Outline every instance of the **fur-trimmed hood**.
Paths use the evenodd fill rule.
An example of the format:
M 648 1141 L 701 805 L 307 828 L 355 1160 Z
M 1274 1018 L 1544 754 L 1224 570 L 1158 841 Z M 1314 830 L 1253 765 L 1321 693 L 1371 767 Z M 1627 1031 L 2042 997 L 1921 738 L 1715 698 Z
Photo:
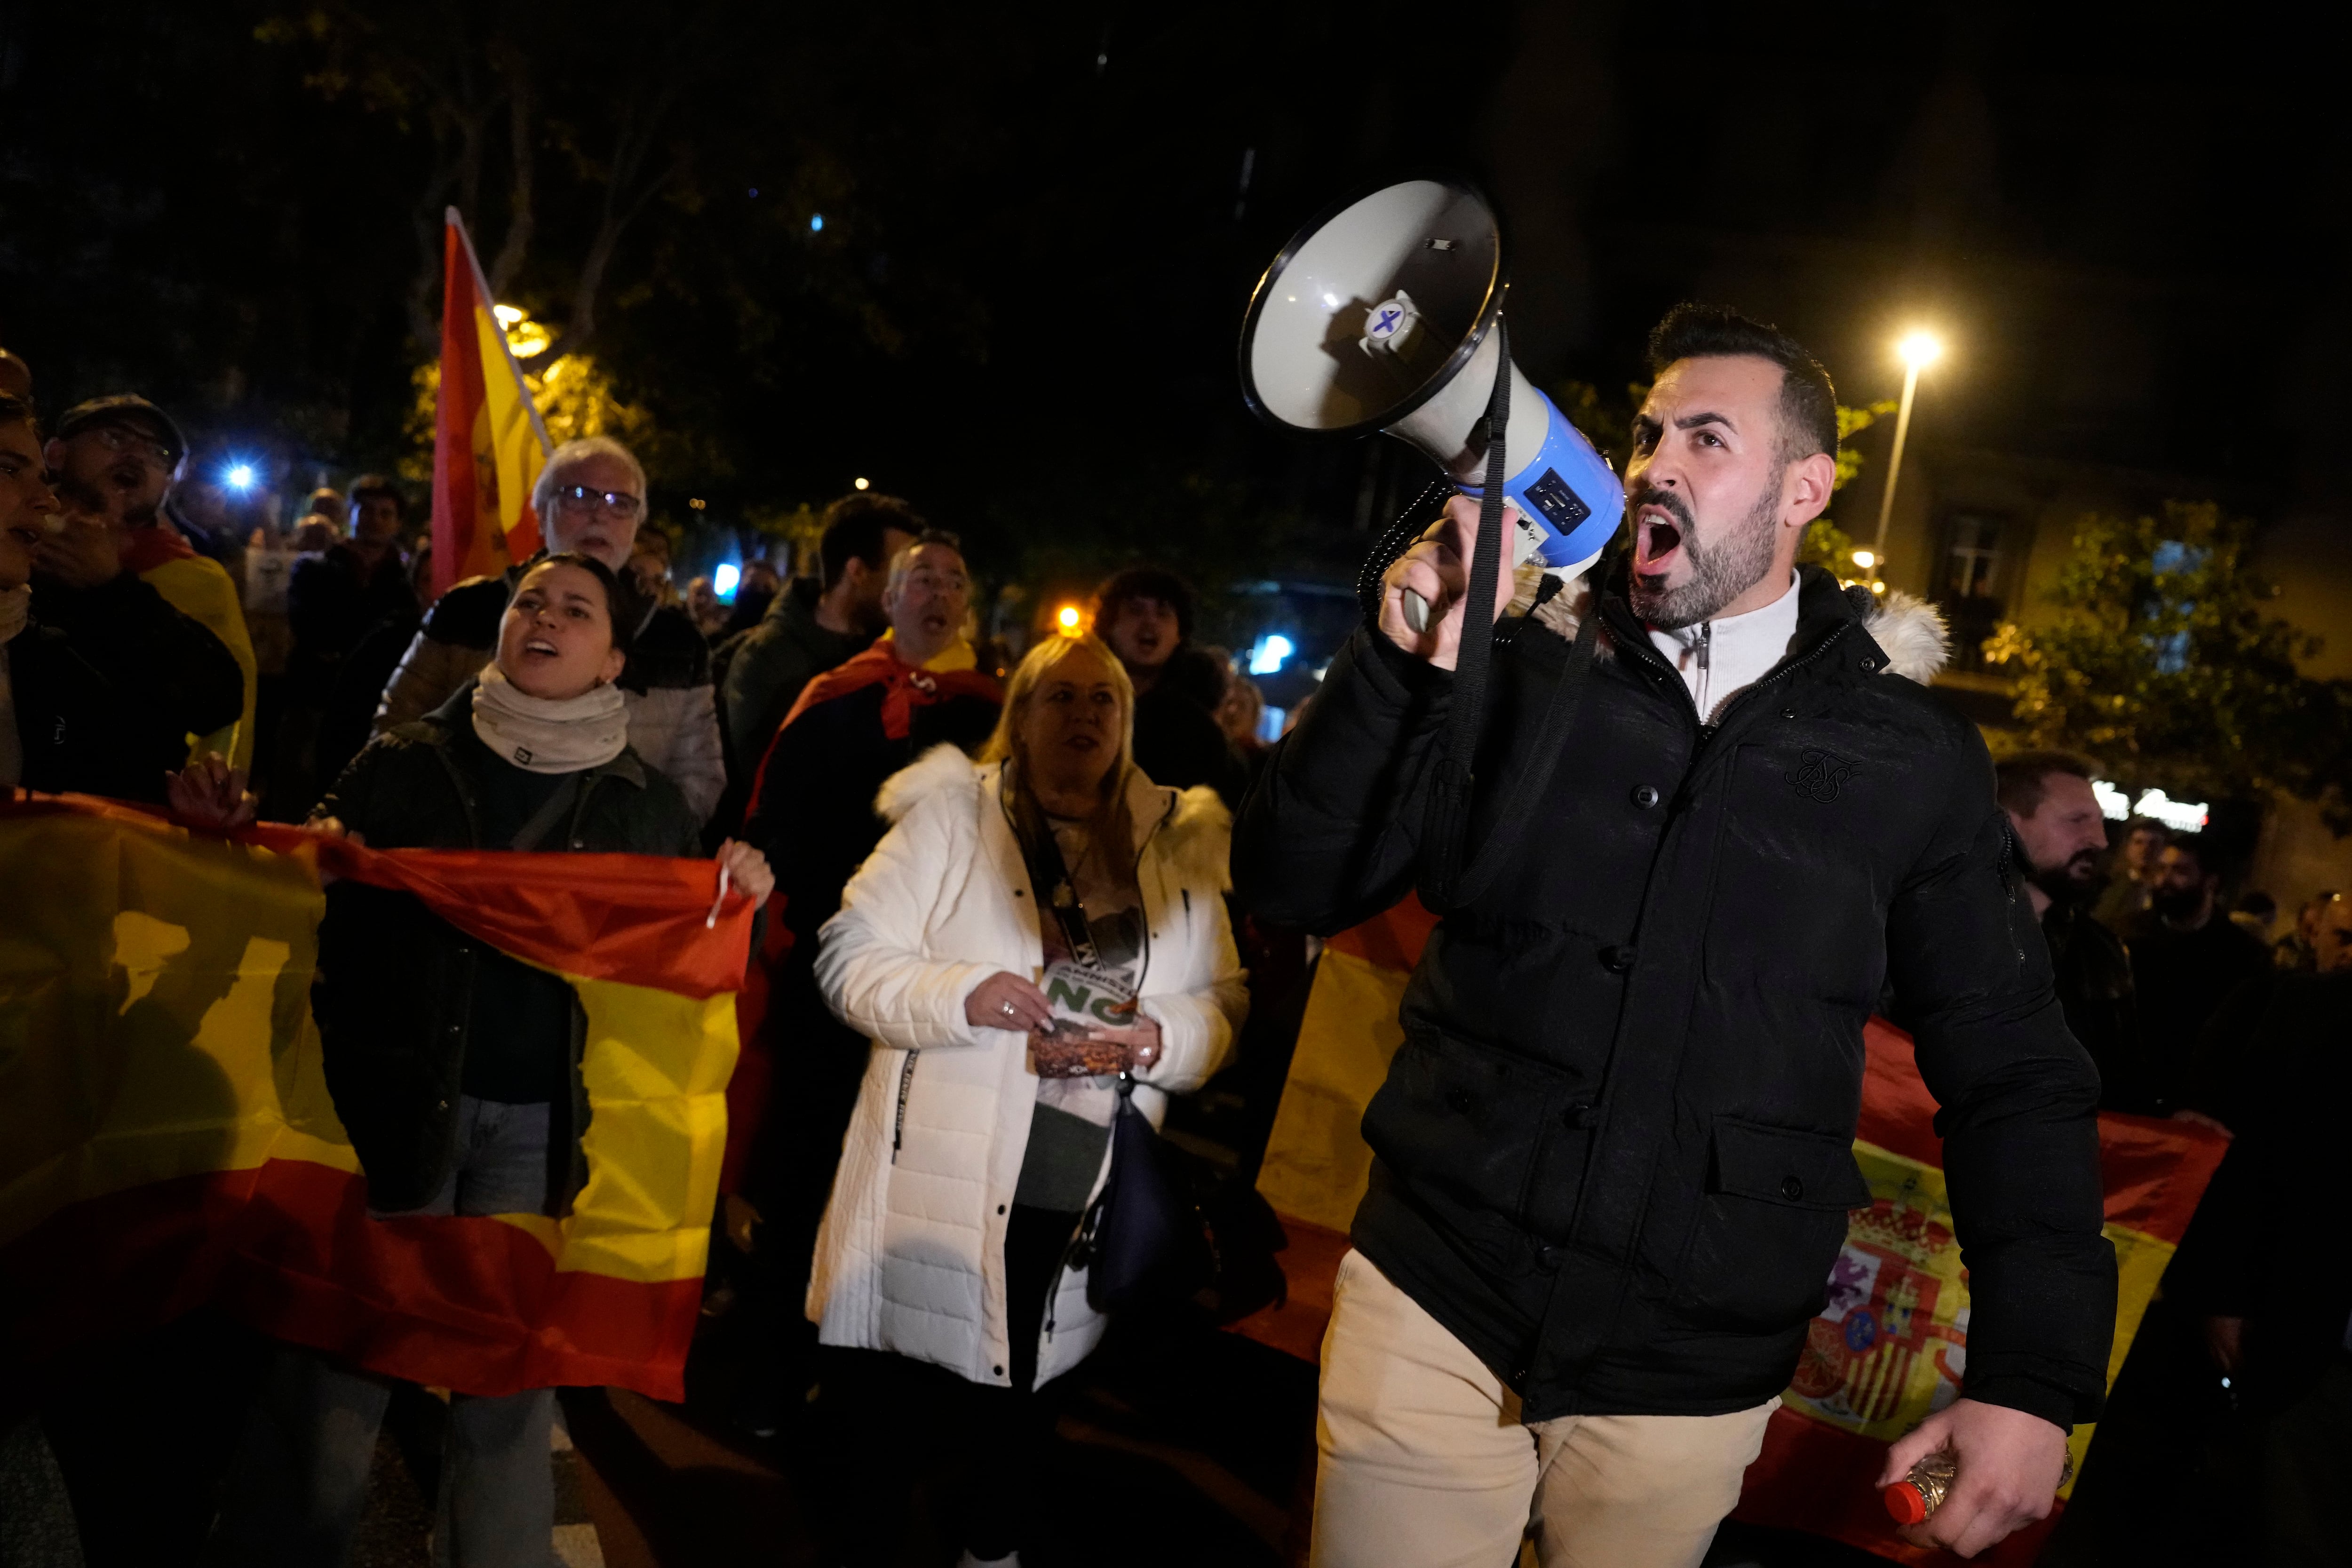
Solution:
M 1157 835 L 1160 852 L 1187 883 L 1211 883 L 1223 892 L 1230 889 L 1229 847 L 1232 827 L 1231 813 L 1213 788 L 1198 786 L 1181 791 L 1153 784 L 1139 768 L 1129 767 L 1126 801 L 1134 827 L 1138 852 Z M 928 751 L 913 763 L 885 781 L 874 802 L 877 816 L 895 826 L 926 800 L 949 792 L 993 793 L 1002 764 L 974 763 L 954 745 L 943 744 Z
M 1883 673 L 1902 677 L 1922 685 L 1929 684 L 1949 663 L 1952 647 L 1948 626 L 1937 606 L 1902 590 L 1890 589 L 1881 596 L 1856 587 L 1845 592 L 1864 627 L 1888 658 Z M 1515 575 L 1515 595 L 1507 613 L 1523 615 L 1567 640 L 1573 640 L 1591 599 L 1591 584 L 1584 574 L 1566 581 L 1558 592 L 1538 602 L 1544 573 L 1532 562 L 1518 568 Z M 1601 652 L 1605 654 L 1607 638 L 1603 634 Z

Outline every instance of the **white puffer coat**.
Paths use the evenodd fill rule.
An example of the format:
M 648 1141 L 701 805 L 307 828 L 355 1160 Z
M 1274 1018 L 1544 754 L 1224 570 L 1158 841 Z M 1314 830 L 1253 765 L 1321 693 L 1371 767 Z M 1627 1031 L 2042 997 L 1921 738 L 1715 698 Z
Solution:
M 815 973 L 831 1007 L 875 1043 L 817 1245 L 807 1310 L 826 1345 L 884 1350 L 940 1365 L 976 1384 L 1008 1384 L 1003 1242 L 1038 1089 L 1024 1032 L 972 1026 L 963 1016 L 966 997 L 999 970 L 1037 979 L 1044 964 L 1034 889 L 998 793 L 999 766 L 976 766 L 952 747 L 940 746 L 885 783 L 876 807 L 895 825 L 846 888 L 842 910 L 823 927 Z M 1134 1102 L 1158 1124 L 1169 1095 L 1198 1089 L 1227 1057 L 1247 1004 L 1223 893 L 1229 886 L 1230 816 L 1212 790 L 1160 788 L 1136 771 L 1128 788 L 1148 934 L 1139 1009 L 1160 1025 L 1161 1058 L 1139 1073 Z M 1097 1343 L 1106 1323 L 1087 1303 L 1083 1271 L 1060 1274 L 1037 1357 L 1040 1384 L 1076 1365 Z

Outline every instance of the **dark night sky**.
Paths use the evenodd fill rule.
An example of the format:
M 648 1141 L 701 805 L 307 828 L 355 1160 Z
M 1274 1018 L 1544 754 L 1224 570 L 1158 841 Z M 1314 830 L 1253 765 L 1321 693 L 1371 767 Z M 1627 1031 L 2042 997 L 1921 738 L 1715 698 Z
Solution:
M 862 472 L 968 532 L 1001 569 L 1163 550 L 1213 576 L 1283 566 L 1348 574 L 1362 450 L 1305 451 L 1250 425 L 1234 386 L 1234 335 L 1250 283 L 1296 222 L 1351 185 L 1420 166 L 1463 168 L 1496 195 L 1516 243 L 1512 321 L 1529 374 L 1617 386 L 1636 375 L 1645 328 L 1675 299 L 1700 293 L 1777 320 L 1817 348 L 1851 403 L 1893 395 L 1895 329 L 1930 320 L 1955 345 L 1921 405 L 1922 441 L 2160 471 L 2265 512 L 2339 511 L 2334 362 L 2346 345 L 2345 130 L 2311 41 L 2260 5 L 2166 30 L 2123 8 L 1579 3 L 1501 8 L 1211 5 L 747 10 L 728 24 L 676 123 L 692 144 L 691 203 L 658 203 L 621 248 L 594 352 L 668 426 L 695 433 L 709 458 L 656 485 L 739 502 L 822 500 Z M 389 119 L 304 89 L 304 52 L 254 40 L 267 5 L 144 4 L 106 10 L 0 8 L 0 340 L 33 360 L 46 405 L 122 386 L 151 390 L 205 437 L 344 469 L 394 458 L 412 353 L 402 307 L 425 150 Z M 535 257 L 510 293 L 542 310 L 563 296 L 592 213 L 588 186 L 548 174 Z M 564 14 L 636 42 L 558 65 L 575 94 L 641 50 L 656 8 L 580 5 Z

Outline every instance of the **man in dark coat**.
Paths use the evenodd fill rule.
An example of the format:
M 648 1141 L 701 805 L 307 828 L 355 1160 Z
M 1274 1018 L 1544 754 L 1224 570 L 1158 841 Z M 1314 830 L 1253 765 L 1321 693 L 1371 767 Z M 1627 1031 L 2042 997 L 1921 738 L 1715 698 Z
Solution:
M 1996 769 L 1998 795 L 2016 837 L 2030 900 L 2051 952 L 2054 986 L 2070 1030 L 2089 1053 L 2100 1074 L 2102 1109 L 2141 1114 L 2158 1114 L 2141 1052 L 2130 959 L 2122 939 L 2089 914 L 2099 889 L 2099 866 L 2107 847 L 2105 815 L 2090 785 L 2095 766 L 2087 759 L 2060 751 L 2028 751 L 2005 759 Z
M 2136 1110 L 2168 1116 L 2190 1099 L 2199 1038 L 2225 999 L 2243 984 L 2273 972 L 2268 944 L 2227 917 L 2220 898 L 2221 875 L 2200 835 L 2179 834 L 2159 852 L 2149 885 L 2149 907 L 2126 927 L 2143 1045 Z
M 768 1267 L 755 1287 L 777 1351 L 798 1351 L 762 1369 L 748 1416 L 756 1430 L 771 1426 L 777 1400 L 789 1405 L 814 1338 L 801 1311 L 815 1239 L 868 1055 L 868 1040 L 833 1016 L 813 976 L 818 930 L 838 909 L 846 881 L 884 837 L 873 803 L 884 781 L 937 744 L 976 750 L 994 729 L 1003 696 L 995 681 L 977 670 L 961 636 L 971 589 L 960 546 L 953 534 L 927 530 L 892 559 L 882 598 L 889 636 L 808 684 L 784 720 L 759 768 L 744 839 L 768 855 L 793 946 L 773 973 L 764 1038 L 772 1043 L 774 1093 L 762 1125 L 755 1131 L 737 1196 L 763 1224 L 756 1257 Z
M 42 447 L 26 405 L 0 394 L 0 791 L 13 786 L 161 802 L 166 773 L 185 763 L 191 738 L 235 722 L 242 709 L 243 676 L 230 651 L 200 623 L 173 608 L 152 585 L 123 568 L 115 542 L 89 519 L 56 532 L 48 525 L 60 508 L 45 477 Z
M 1122 570 L 1097 590 L 1094 610 L 1095 631 L 1118 657 L 1136 689 L 1134 762 L 1156 784 L 1181 789 L 1207 784 L 1231 805 L 1237 805 L 1247 773 L 1215 719 L 1228 673 L 1192 643 L 1196 606 L 1190 584 L 1164 567 L 1143 565 Z
M 890 563 L 926 526 L 905 500 L 867 491 L 840 498 L 828 506 L 818 550 L 821 581 L 796 580 L 780 590 L 758 625 L 724 644 L 713 662 L 726 661 L 720 685 L 730 780 L 747 795 L 751 777 L 807 683 L 866 648 L 886 626 L 880 602 Z
M 1315 1561 L 1331 1566 L 1509 1559 L 1533 1510 L 1544 1559 L 1695 1566 L 1737 1494 L 1776 1395 L 1790 1383 L 1853 1207 L 1872 1201 L 1851 1152 L 1863 1083 L 1862 1027 L 1890 978 L 1940 1114 L 1947 1178 L 1973 1289 L 1965 1386 L 1888 1455 L 1886 1482 L 1939 1447 L 1957 1450 L 1959 1479 L 1916 1540 L 1972 1554 L 2051 1510 L 2070 1426 L 2097 1415 L 2116 1300 L 2114 1256 L 2103 1236 L 2094 1069 L 2064 1026 L 1977 730 L 1909 679 L 1939 665 L 1942 636 L 1920 605 L 1879 615 L 1818 569 L 1791 570 L 1801 535 L 1831 497 L 1838 431 L 1827 373 L 1786 335 L 1723 310 L 1683 306 L 1658 326 L 1627 479 L 1631 552 L 1499 627 L 1467 839 L 1480 870 L 1433 933 L 1401 1009 L 1404 1041 L 1363 1121 L 1376 1160 L 1325 1342 Z M 1264 769 L 1237 828 L 1234 871 L 1243 900 L 1268 916 L 1330 933 L 1392 903 L 1440 863 L 1430 805 L 1444 747 L 1477 510 L 1465 500 L 1387 573 L 1380 616 L 1344 644 L 1308 713 Z M 1403 619 L 1408 585 L 1438 609 L 1423 633 Z M 1507 574 L 1484 613 L 1499 617 L 1513 592 Z

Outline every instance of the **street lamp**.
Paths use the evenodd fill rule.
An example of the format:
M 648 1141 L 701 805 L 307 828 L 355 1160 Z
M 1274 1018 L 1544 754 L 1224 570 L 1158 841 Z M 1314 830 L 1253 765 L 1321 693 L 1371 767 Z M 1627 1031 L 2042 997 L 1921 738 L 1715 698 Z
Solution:
M 1873 571 L 1883 569 L 1887 534 L 1912 412 L 1919 369 L 1940 357 L 1943 344 L 1926 331 L 1913 331 L 1895 346 L 1907 367 L 1874 545 L 1871 552 Z

